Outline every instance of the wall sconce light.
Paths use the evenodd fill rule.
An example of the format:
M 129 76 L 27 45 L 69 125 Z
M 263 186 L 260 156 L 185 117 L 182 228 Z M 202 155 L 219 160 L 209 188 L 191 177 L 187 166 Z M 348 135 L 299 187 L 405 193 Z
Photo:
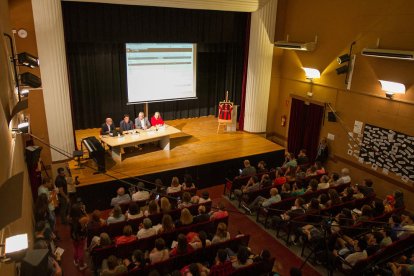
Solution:
M 338 64 L 343 64 L 344 65 L 338 68 L 336 68 L 336 71 L 337 75 L 346 74 L 345 81 L 348 91 L 350 88 L 350 83 L 352 78 L 352 74 L 355 60 L 355 56 L 356 55 L 352 56 L 352 52 L 353 46 L 357 43 L 355 42 L 356 41 L 352 42 L 349 49 L 349 53 L 341 55 L 337 59 Z M 349 64 L 345 64 L 343 63 L 347 63 Z
M 26 89 L 22 89 L 20 92 L 20 95 L 23 97 L 29 96 L 28 95 L 30 91 L 28 90 L 30 89 L 24 88 Z
M 39 67 L 39 59 L 36 57 L 26 52 L 22 52 L 24 53 L 20 53 L 17 55 L 18 65 L 23 65 L 32 68 Z
M 19 261 L 24 258 L 25 255 L 28 247 L 28 238 L 27 234 L 20 234 L 18 235 L 12 236 L 5 239 L 5 254 L 6 258 L 10 258 L 13 261 Z
M 343 74 L 347 73 L 349 68 L 348 65 L 344 65 L 338 68 L 336 68 L 336 71 L 337 75 Z
M 306 93 L 308 97 L 312 97 L 313 95 L 312 89 L 313 87 L 313 79 L 318 78 L 320 78 L 320 72 L 318 69 L 303 67 L 303 69 L 305 72 L 306 79 L 309 79 L 310 81 L 310 91 Z
M 390 99 L 392 99 L 393 95 L 396 94 L 405 94 L 406 91 L 405 86 L 405 85 L 400 83 L 382 80 L 379 80 L 381 84 L 382 88 L 386 93 L 386 97 Z
M 19 124 L 18 124 L 17 128 L 19 132 L 20 131 L 22 133 L 28 133 L 29 131 L 29 124 L 30 126 L 29 122 L 24 122 Z
M 350 60 L 350 56 L 349 54 L 346 54 L 339 56 L 337 59 L 338 64 L 343 64 L 341 63 L 348 62 Z
M 303 67 L 303 69 L 305 72 L 306 78 L 310 80 L 311 81 L 316 78 L 320 78 L 320 73 L 318 69 Z

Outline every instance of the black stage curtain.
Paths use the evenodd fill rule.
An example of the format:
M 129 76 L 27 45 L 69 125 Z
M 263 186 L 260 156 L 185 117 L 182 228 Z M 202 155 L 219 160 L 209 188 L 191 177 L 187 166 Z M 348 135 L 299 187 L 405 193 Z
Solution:
M 62 2 L 65 35 L 74 125 L 75 129 L 99 127 L 106 117 L 112 117 L 117 126 L 124 113 L 128 113 L 133 118 L 143 109 L 143 105 L 127 105 L 127 91 L 125 43 L 142 42 L 157 42 L 161 43 L 180 42 L 197 43 L 197 99 L 156 103 L 149 103 L 150 112 L 160 111 L 165 120 L 212 115 L 216 115 L 218 102 L 224 99 L 226 89 L 230 91 L 230 99 L 240 105 L 241 98 L 243 63 L 245 44 L 245 33 L 248 15 L 244 13 L 135 6 L 69 2 Z

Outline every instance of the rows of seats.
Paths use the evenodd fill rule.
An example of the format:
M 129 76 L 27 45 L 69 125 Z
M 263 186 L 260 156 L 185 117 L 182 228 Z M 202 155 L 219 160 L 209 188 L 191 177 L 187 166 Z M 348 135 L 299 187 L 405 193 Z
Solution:
M 139 226 L 142 222 L 145 217 L 144 216 L 139 218 L 131 220 L 119 222 L 107 225 L 104 225 L 98 228 L 88 230 L 88 241 L 90 241 L 93 236 L 99 236 L 100 233 L 105 232 L 111 237 L 114 237 L 122 235 L 122 232 L 125 225 L 131 225 L 133 232 L 137 232 Z M 173 220 L 179 219 L 182 210 L 177 208 L 165 213 L 152 214 L 148 216 L 154 226 L 155 225 L 161 223 L 162 218 L 165 214 L 169 214 Z M 186 208 L 190 211 L 192 215 L 196 215 L 198 212 L 198 208 L 200 205 L 204 205 L 206 209 L 206 213 L 211 211 L 212 201 L 208 201 L 200 204 L 194 204 Z
M 125 244 L 121 244 L 117 246 L 113 244 L 102 248 L 94 248 L 91 253 L 92 260 L 95 267 L 99 267 L 102 262 L 102 260 L 106 258 L 111 255 L 114 255 L 121 258 L 127 258 L 131 256 L 134 250 L 139 249 L 144 251 L 147 250 L 151 250 L 154 246 L 156 238 L 163 238 L 166 243 L 167 248 L 170 248 L 172 243 L 180 233 L 186 234 L 190 232 L 197 232 L 204 231 L 211 234 L 215 232 L 217 226 L 221 221 L 228 225 L 228 217 L 225 218 L 193 224 L 188 226 L 181 227 L 174 229 L 174 231 L 152 236 L 147 238 L 139 239 Z
M 330 188 L 326 189 L 322 189 L 315 192 L 308 192 L 302 195 L 297 196 L 288 198 L 272 204 L 267 207 L 261 207 L 258 211 L 256 217 L 256 221 L 263 224 L 266 228 L 268 225 L 268 221 L 270 217 L 274 216 L 279 215 L 289 210 L 294 203 L 297 197 L 302 197 L 306 202 L 315 197 L 317 197 L 323 193 L 328 193 L 329 189 L 335 189 L 339 193 L 343 191 L 346 188 L 350 186 L 350 182 L 345 184 L 343 184 Z M 261 217 L 264 217 L 264 221 L 261 220 Z

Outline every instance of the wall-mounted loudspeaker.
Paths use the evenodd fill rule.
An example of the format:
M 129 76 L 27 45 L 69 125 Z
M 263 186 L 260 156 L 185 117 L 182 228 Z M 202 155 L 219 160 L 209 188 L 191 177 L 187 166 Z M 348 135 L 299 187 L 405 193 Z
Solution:
M 336 116 L 334 112 L 328 112 L 328 121 L 331 122 L 335 122 L 337 121 Z

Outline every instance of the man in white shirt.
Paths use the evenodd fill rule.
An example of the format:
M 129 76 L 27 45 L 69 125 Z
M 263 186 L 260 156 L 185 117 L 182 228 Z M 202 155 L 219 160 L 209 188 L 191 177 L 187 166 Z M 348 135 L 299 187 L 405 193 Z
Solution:
M 148 191 L 144 190 L 145 188 L 145 184 L 142 182 L 138 182 L 137 187 L 138 189 L 139 190 L 132 195 L 132 199 L 133 201 L 137 201 L 148 200 L 150 196 L 150 193 Z
M 318 187 L 317 189 L 319 190 L 322 189 L 326 189 L 330 187 L 329 182 L 329 177 L 327 175 L 323 175 L 320 180 L 320 184 L 319 182 Z
M 366 249 L 367 245 L 366 241 L 364 239 L 360 239 L 360 240 L 354 242 L 354 248 L 355 252 L 348 255 L 345 259 L 346 263 L 342 264 L 343 269 L 350 269 L 359 261 L 367 258 L 368 256 Z
M 138 116 L 135 120 L 135 126 L 137 129 L 141 129 L 145 130 L 151 127 L 151 125 L 148 119 L 143 112 L 139 112 Z
M 119 187 L 117 191 L 117 196 L 113 198 L 112 198 L 111 202 L 111 206 L 114 206 L 119 205 L 123 203 L 128 203 L 131 199 L 129 194 L 125 194 L 125 189 L 123 187 Z
M 336 181 L 337 185 L 349 183 L 351 182 L 351 177 L 349 175 L 350 173 L 348 168 L 343 168 L 341 171 L 341 177 Z
M 157 233 L 156 229 L 152 227 L 152 223 L 150 219 L 149 218 L 145 218 L 143 221 L 143 226 L 137 233 L 137 238 L 140 239 L 150 237 L 156 235 Z

